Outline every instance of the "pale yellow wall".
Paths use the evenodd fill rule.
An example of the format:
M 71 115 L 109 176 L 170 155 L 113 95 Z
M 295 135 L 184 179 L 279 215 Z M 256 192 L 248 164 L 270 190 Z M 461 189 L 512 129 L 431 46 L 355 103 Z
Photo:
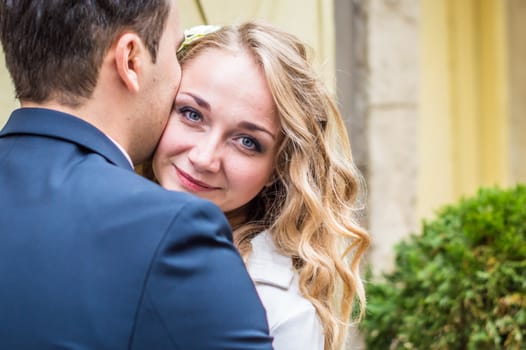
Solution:
M 419 162 L 418 203 L 420 216 L 428 214 L 430 210 L 440 204 L 448 202 L 454 198 L 454 173 L 452 135 L 451 102 L 449 64 L 449 43 L 446 1 L 423 0 L 421 4 L 421 81 L 419 117 L 419 136 L 418 140 L 419 154 Z
M 505 1 L 484 0 L 479 3 L 479 22 L 478 27 L 480 31 L 479 42 L 480 54 L 474 58 L 478 65 L 479 72 L 482 76 L 480 87 L 480 113 L 482 121 L 480 126 L 481 140 L 480 144 L 481 164 L 481 185 L 487 185 L 498 184 L 504 186 L 510 185 L 509 160 L 510 150 L 508 146 L 509 114 L 509 91 L 507 83 L 507 72 L 509 68 L 507 64 L 508 49 L 509 45 L 506 24 Z
M 508 123 L 509 117 L 509 92 L 507 82 L 508 77 L 507 72 L 508 36 L 506 32 L 506 10 L 504 1 L 484 0 L 479 5 L 480 57 L 475 58 L 479 63 L 479 71 L 482 76 L 480 84 L 480 115 L 482 120 L 480 130 L 481 180 L 481 185 L 490 185 L 497 184 L 505 186 L 510 185 L 509 162 L 508 131 L 510 127 Z
M 508 120 L 507 59 L 506 22 L 504 2 L 489 0 L 422 0 L 421 65 L 421 82 L 419 160 L 419 190 L 418 203 L 420 216 L 427 216 L 437 207 L 455 200 L 461 196 L 473 194 L 480 186 L 505 185 L 509 183 L 508 165 L 509 151 L 507 144 Z
M 334 62 L 335 58 L 334 47 L 334 33 L 333 0 L 200 0 L 208 24 L 216 24 L 220 25 L 232 23 L 239 23 L 247 20 L 258 19 L 267 21 L 296 35 L 307 43 L 314 49 L 315 63 L 320 73 L 331 89 L 334 89 Z M 199 1 L 193 0 L 178 0 L 181 11 L 181 20 L 184 28 L 203 23 L 198 8 Z

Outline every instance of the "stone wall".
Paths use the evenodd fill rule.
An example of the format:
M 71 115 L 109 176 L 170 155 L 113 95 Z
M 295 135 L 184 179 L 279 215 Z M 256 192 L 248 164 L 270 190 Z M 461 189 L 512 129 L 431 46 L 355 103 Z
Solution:
M 374 270 L 385 270 L 391 268 L 394 258 L 393 245 L 416 229 L 417 224 L 416 211 L 418 152 L 417 140 L 418 136 L 419 64 L 419 0 L 371 0 L 369 7 L 368 31 L 370 79 L 368 127 L 369 165 L 369 226 L 373 240 L 373 245 L 369 260 Z

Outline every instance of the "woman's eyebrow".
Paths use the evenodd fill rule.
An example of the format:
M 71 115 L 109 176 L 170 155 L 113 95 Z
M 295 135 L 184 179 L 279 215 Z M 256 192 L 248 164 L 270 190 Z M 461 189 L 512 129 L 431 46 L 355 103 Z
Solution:
M 239 124 L 239 125 L 244 128 L 253 131 L 260 131 L 265 133 L 272 137 L 275 141 L 276 138 L 274 134 L 265 128 L 256 124 L 246 121 L 244 121 Z
M 202 98 L 195 94 L 188 92 L 181 92 L 178 94 L 182 95 L 186 95 L 190 97 L 201 107 L 209 111 L 211 110 L 210 104 Z

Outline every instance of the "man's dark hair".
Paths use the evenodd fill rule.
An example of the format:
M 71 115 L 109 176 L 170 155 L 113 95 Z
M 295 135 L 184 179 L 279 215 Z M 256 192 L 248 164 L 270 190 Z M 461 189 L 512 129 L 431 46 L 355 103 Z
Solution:
M 94 90 L 103 58 L 117 36 L 126 30 L 134 31 L 141 37 L 155 62 L 159 43 L 171 7 L 167 0 L 0 0 L 0 35 L 8 69 L 14 82 L 17 98 L 35 102 L 43 102 L 52 98 L 71 106 L 79 105 L 82 98 L 89 98 Z

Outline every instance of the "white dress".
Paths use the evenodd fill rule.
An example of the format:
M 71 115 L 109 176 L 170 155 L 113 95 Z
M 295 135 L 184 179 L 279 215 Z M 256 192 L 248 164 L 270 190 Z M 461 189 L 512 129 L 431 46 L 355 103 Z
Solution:
M 291 259 L 278 253 L 268 231 L 263 231 L 252 240 L 252 252 L 247 261 L 247 269 L 256 286 L 259 295 L 266 310 L 269 324 L 270 335 L 274 337 L 273 346 L 275 350 L 324 350 L 324 337 L 321 323 L 312 304 L 302 296 L 299 290 L 299 275 L 293 268 Z

